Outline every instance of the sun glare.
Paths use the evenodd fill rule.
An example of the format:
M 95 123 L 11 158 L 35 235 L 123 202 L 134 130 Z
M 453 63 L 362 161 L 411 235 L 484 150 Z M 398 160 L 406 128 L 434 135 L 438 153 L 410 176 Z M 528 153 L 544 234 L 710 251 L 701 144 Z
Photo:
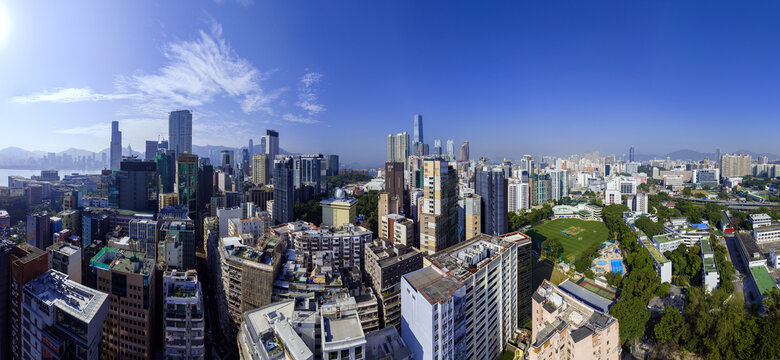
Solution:
M 0 3 L 0 46 L 4 44 L 7 40 L 9 36 L 10 28 L 10 16 L 8 13 L 7 9 L 4 4 Z

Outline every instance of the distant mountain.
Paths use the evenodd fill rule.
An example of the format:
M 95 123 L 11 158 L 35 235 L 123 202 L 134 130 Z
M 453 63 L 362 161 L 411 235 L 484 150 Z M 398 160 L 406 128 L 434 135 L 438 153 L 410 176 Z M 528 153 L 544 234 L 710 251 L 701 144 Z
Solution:
M 218 159 L 222 150 L 230 150 L 234 151 L 234 156 L 236 156 L 237 160 L 240 159 L 241 150 L 248 147 L 234 147 L 215 145 L 207 145 L 203 146 L 199 145 L 193 145 L 192 148 L 194 154 L 200 157 L 209 157 L 213 163 Z M 285 155 L 295 155 L 297 154 L 289 152 L 282 148 L 279 149 L 280 154 Z
M 772 160 L 776 160 L 780 158 L 777 154 L 769 153 L 757 153 L 747 150 L 736 150 L 738 151 L 734 151 L 734 153 L 741 154 L 748 154 L 754 159 L 758 158 L 762 156 L 767 156 L 770 161 Z
M 667 154 L 662 158 L 668 157 L 673 160 L 683 160 L 698 161 L 707 158 L 711 160 L 716 160 L 716 153 L 707 153 L 699 152 L 694 150 L 686 149 L 682 150 L 678 150 Z

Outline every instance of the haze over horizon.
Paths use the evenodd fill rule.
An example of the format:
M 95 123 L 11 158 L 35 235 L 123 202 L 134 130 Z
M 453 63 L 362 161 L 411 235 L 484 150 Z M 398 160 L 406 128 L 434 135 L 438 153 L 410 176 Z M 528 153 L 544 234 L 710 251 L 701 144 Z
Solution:
M 774 38 L 780 31 L 776 18 L 780 4 L 768 3 L 749 8 L 710 3 L 614 4 L 598 8 L 575 2 L 560 4 L 490 3 L 474 9 L 463 4 L 402 2 L 369 5 L 361 2 L 318 3 L 288 2 L 181 2 L 108 4 L 97 1 L 79 7 L 57 2 L 0 3 L 8 24 L 0 32 L 0 117 L 6 130 L 0 133 L 0 143 L 29 150 L 60 151 L 73 147 L 98 152 L 109 146 L 111 120 L 119 120 L 124 144 L 143 151 L 143 141 L 167 135 L 167 112 L 182 108 L 194 109 L 193 144 L 244 147 L 252 137 L 256 143 L 267 127 L 280 131 L 280 147 L 295 153 L 339 153 L 344 163 L 379 164 L 386 158 L 386 134 L 412 130 L 413 114 L 424 115 L 426 141 L 454 139 L 456 144 L 468 139 L 474 157 L 510 158 L 527 153 L 561 155 L 595 150 L 622 155 L 633 145 L 639 154 L 663 154 L 683 149 L 710 153 L 719 147 L 724 152 L 746 149 L 759 153 L 780 153 L 771 135 L 780 131 L 777 78 L 780 49 Z M 760 133 L 732 131 L 741 124 Z

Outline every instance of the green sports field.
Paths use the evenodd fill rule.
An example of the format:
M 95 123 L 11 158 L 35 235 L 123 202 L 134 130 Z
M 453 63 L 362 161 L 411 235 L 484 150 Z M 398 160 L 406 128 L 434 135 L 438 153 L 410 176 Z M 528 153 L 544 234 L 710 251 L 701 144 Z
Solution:
M 603 222 L 595 221 L 585 221 L 578 219 L 555 219 L 533 227 L 526 233 L 533 238 L 535 248 L 540 249 L 542 242 L 547 239 L 555 238 L 559 240 L 564 248 L 563 257 L 571 261 L 582 252 L 594 244 L 599 244 L 607 240 L 608 235 L 608 231 Z

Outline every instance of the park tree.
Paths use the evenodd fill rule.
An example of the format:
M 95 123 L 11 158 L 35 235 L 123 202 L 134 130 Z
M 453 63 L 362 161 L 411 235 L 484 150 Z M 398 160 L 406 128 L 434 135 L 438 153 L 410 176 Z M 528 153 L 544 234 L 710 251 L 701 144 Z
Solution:
M 624 345 L 628 344 L 632 341 L 639 338 L 644 334 L 645 328 L 651 314 L 646 309 L 647 303 L 640 298 L 629 296 L 622 296 L 618 301 L 610 310 L 611 315 L 618 319 L 620 325 L 619 330 L 621 339 Z
M 664 309 L 660 320 L 653 329 L 654 336 L 657 342 L 661 344 L 672 343 L 677 343 L 681 336 L 686 330 L 686 325 L 685 320 L 680 312 L 675 308 L 671 306 L 664 307 Z

